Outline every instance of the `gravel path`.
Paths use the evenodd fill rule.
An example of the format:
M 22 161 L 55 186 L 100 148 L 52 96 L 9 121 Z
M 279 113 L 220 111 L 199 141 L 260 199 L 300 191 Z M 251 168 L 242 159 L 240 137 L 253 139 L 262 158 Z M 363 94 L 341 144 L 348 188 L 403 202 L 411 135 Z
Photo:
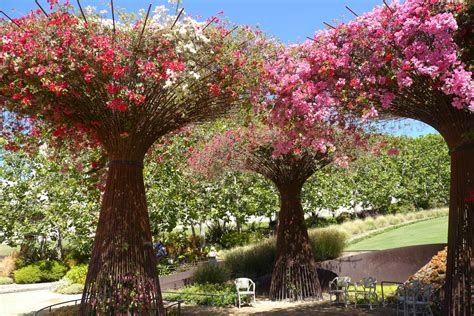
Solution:
M 359 307 L 355 308 L 352 306 L 345 307 L 340 305 L 332 305 L 327 302 L 309 301 L 296 303 L 292 302 L 274 302 L 267 300 L 258 299 L 255 306 L 245 306 L 239 309 L 234 307 L 221 308 L 215 307 L 192 305 L 182 305 L 181 315 L 186 316 L 194 315 L 203 316 L 210 316 L 215 315 L 219 316 L 238 315 L 266 315 L 271 316 L 275 315 L 284 316 L 297 316 L 312 315 L 335 316 L 373 316 L 377 315 L 390 316 L 395 316 L 395 312 L 391 309 L 375 308 L 372 311 L 365 307 Z M 43 314 L 45 316 L 73 315 L 77 312 L 78 306 L 70 306 L 72 307 L 61 308 L 50 313 Z

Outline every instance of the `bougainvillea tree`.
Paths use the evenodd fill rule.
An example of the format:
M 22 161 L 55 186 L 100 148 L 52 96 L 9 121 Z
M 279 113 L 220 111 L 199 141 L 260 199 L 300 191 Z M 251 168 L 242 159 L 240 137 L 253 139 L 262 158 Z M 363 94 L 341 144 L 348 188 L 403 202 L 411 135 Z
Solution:
M 157 7 L 153 14 L 129 15 L 122 13 L 119 22 L 112 11 L 112 20 L 91 12 L 74 13 L 71 4 L 58 5 L 56 0 L 49 0 L 51 12 L 38 10 L 18 19 L 2 21 L 0 25 L 0 94 L 2 98 L 2 110 L 21 116 L 24 132 L 36 133 L 49 131 L 53 140 L 65 139 L 77 148 L 85 145 L 103 147 L 108 158 L 108 173 L 93 250 L 81 306 L 81 314 L 113 314 L 130 312 L 138 314 L 164 314 L 163 309 L 149 224 L 142 171 L 144 157 L 152 144 L 162 136 L 189 123 L 208 120 L 222 115 L 239 103 L 238 97 L 245 89 L 243 82 L 251 82 L 256 76 L 244 81 L 246 63 L 245 54 L 256 38 L 249 29 L 233 32 L 216 18 L 200 23 L 181 12 L 175 16 L 168 15 L 164 6 Z M 240 32 L 237 43 L 235 32 Z
M 247 127 L 241 127 L 221 133 L 216 133 L 203 147 L 192 154 L 189 161 L 193 171 L 211 178 L 227 170 L 238 170 L 258 173 L 272 182 L 278 190 L 280 201 L 280 210 L 278 216 L 275 265 L 273 271 L 270 290 L 270 298 L 274 300 L 297 300 L 312 297 L 321 298 L 321 289 L 318 279 L 315 260 L 309 240 L 304 218 L 304 213 L 301 201 L 301 193 L 304 183 L 316 172 L 334 161 L 344 162 L 349 158 L 342 155 L 342 148 L 349 148 L 348 143 L 342 144 L 348 137 L 336 126 L 332 126 L 323 120 L 319 125 L 320 138 L 325 138 L 325 142 L 318 150 L 298 148 L 283 152 L 278 148 L 274 146 L 283 135 L 276 130 L 251 124 Z
M 436 1 L 408 0 L 402 3 L 396 2 L 377 7 L 373 11 L 357 17 L 354 21 L 317 33 L 300 47 L 307 66 L 299 70 L 301 74 L 311 76 L 307 85 L 299 89 L 303 95 L 302 102 L 280 103 L 272 110 L 278 119 L 272 121 L 287 128 L 294 144 L 303 136 L 310 135 L 315 113 L 319 108 L 310 104 L 315 100 L 328 97 L 340 108 L 360 115 L 362 119 L 400 117 L 416 119 L 436 128 L 447 142 L 451 155 L 451 178 L 448 269 L 445 296 L 446 313 L 463 315 L 471 313 L 471 265 L 474 236 L 472 228 L 474 221 L 473 210 L 474 176 L 474 82 L 472 72 L 473 58 L 472 54 L 474 10 L 471 3 L 470 8 L 459 1 Z

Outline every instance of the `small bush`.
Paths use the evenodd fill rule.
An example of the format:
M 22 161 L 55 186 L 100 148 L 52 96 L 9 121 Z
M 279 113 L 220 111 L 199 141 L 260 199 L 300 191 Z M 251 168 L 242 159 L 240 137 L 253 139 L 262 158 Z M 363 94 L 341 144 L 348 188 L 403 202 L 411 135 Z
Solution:
M 42 281 L 55 281 L 59 280 L 65 275 L 67 271 L 67 267 L 61 262 L 57 261 L 41 261 L 39 262 L 38 262 L 40 270 L 41 270 L 42 274 L 41 279 L 42 277 Z
M 346 245 L 347 239 L 347 235 L 343 231 L 333 228 L 321 228 L 323 229 L 313 230 L 309 235 L 310 241 L 312 248 L 316 261 L 322 261 L 332 259 L 339 257 L 342 253 Z
M 387 217 L 388 221 L 390 224 L 391 225 L 397 225 L 401 223 L 401 217 L 396 215 L 388 215 Z
M 339 224 L 349 221 L 353 219 L 354 219 L 354 214 L 347 212 L 341 212 L 340 214 L 336 216 L 336 222 Z
M 13 283 L 13 279 L 9 277 L 0 277 L 0 285 L 12 284 Z
M 240 233 L 235 231 L 236 232 L 230 232 L 223 234 L 221 238 L 220 243 L 224 249 L 227 249 L 238 246 L 242 246 L 249 243 L 251 239 L 251 234 L 246 232 L 244 232 Z
M 220 264 L 206 264 L 198 267 L 193 276 L 195 283 L 203 285 L 204 284 L 220 284 L 224 283 L 230 279 L 230 272 L 228 268 L 224 265 Z
M 66 294 L 68 295 L 75 294 L 79 294 L 83 293 L 84 285 L 75 283 L 71 283 L 68 281 L 64 281 L 64 282 L 60 284 L 54 288 L 54 292 L 62 294 Z
M 222 225 L 221 224 L 216 222 L 208 226 L 208 228 L 206 236 L 207 242 L 211 244 L 220 244 L 222 237 L 227 234 L 232 232 L 232 231 L 231 227 L 226 226 Z
M 185 303 L 192 304 L 214 306 L 225 306 L 234 305 L 236 299 L 236 295 L 235 286 L 228 284 L 210 284 L 202 285 L 194 284 L 172 292 L 179 292 L 179 294 L 166 293 L 165 290 L 162 297 L 166 299 L 179 300 L 183 300 Z M 188 295 L 190 294 L 220 294 L 224 296 L 204 296 Z
M 48 261 L 44 260 L 26 266 L 14 272 L 14 278 L 16 283 L 34 283 L 43 282 L 56 281 L 60 279 L 66 274 L 67 268 L 64 264 L 58 261 Z
M 305 220 L 305 222 L 307 227 L 310 228 L 317 228 L 326 227 L 333 224 L 337 224 L 336 218 L 334 217 L 326 217 L 312 216 Z
M 265 237 L 259 232 L 240 232 L 235 231 L 229 232 L 224 234 L 221 238 L 220 243 L 224 249 L 229 249 L 238 246 L 243 246 L 256 241 L 260 240 Z
M 78 265 L 73 267 L 66 273 L 65 278 L 69 279 L 72 283 L 84 285 L 85 283 L 86 278 L 88 269 L 88 265 Z
M 29 283 L 37 283 L 41 282 L 41 271 L 37 265 L 32 264 L 19 269 L 14 272 L 14 276 L 15 282 L 20 284 Z
M 238 247 L 223 253 L 225 264 L 232 273 L 234 277 L 246 277 L 253 278 L 267 274 L 272 272 L 275 259 L 276 243 L 274 238 L 270 238 L 254 244 L 242 247 Z
M 356 219 L 356 220 L 343 223 L 344 224 L 340 225 L 341 229 L 342 229 L 351 235 L 354 235 L 359 234 L 365 231 L 365 228 L 364 221 L 360 219 Z

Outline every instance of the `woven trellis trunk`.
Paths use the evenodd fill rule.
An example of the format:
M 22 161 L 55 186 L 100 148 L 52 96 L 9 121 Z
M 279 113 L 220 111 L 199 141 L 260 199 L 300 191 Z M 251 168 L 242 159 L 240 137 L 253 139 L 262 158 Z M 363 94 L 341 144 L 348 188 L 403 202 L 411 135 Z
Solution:
M 474 223 L 474 144 L 459 148 L 459 149 L 451 154 L 451 178 L 450 211 L 448 235 L 448 247 L 447 270 L 445 289 L 445 315 L 472 315 L 473 310 L 472 305 L 473 267 Z
M 455 109 L 451 104 L 451 100 L 440 92 L 431 88 L 429 81 L 418 78 L 417 87 L 408 94 L 398 96 L 394 107 L 388 110 L 392 115 L 419 120 L 435 128 L 445 139 L 451 154 L 451 181 L 449 215 L 448 236 L 448 252 L 446 281 L 444 289 L 443 315 L 472 315 L 472 298 L 471 294 L 473 263 L 473 253 L 474 237 L 472 232 L 474 223 L 472 194 L 474 189 L 474 114 L 467 111 Z
M 109 163 L 109 167 L 105 192 L 103 199 L 90 263 L 80 309 L 80 315 L 164 315 L 164 311 L 156 267 L 156 258 L 153 251 L 149 220 L 147 209 L 142 169 L 143 165 L 143 160 L 114 160 Z
M 311 247 L 306 226 L 304 220 L 304 214 L 301 202 L 301 185 L 297 185 L 290 183 L 286 185 L 279 185 L 280 201 L 281 205 L 278 224 L 276 250 L 276 258 L 271 282 L 270 293 L 271 300 L 299 300 L 311 297 L 316 298 L 321 298 L 321 289 L 318 278 L 314 256 Z

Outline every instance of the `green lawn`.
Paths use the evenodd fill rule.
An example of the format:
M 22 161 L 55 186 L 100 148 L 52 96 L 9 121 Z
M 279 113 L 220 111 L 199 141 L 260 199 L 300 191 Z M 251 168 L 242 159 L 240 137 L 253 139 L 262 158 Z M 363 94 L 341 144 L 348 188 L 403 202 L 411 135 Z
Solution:
M 428 220 L 405 226 L 385 232 L 349 245 L 345 250 L 379 250 L 423 244 L 446 243 L 447 241 L 448 217 L 441 217 L 434 219 Z

